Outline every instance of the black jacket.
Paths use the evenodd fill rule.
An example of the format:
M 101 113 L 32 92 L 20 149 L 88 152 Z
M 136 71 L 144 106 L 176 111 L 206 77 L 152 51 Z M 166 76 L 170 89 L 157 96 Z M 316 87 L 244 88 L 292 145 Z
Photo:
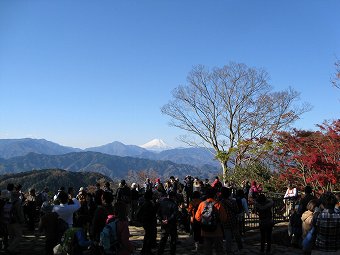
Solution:
M 157 214 L 160 220 L 164 220 L 166 219 L 168 220 L 168 224 L 176 224 L 177 222 L 178 211 L 178 207 L 176 203 L 171 199 L 169 198 L 165 198 L 161 201 L 160 202 Z

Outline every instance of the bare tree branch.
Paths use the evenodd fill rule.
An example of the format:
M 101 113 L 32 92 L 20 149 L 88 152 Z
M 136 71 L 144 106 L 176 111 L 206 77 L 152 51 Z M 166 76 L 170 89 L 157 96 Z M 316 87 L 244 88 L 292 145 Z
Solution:
M 228 164 L 239 165 L 251 157 L 255 157 L 252 142 L 263 139 L 270 139 L 276 131 L 287 128 L 303 113 L 311 109 L 308 105 L 295 107 L 294 103 L 299 100 L 299 93 L 290 88 L 284 91 L 272 92 L 271 87 L 268 83 L 268 73 L 261 69 L 251 68 L 243 64 L 231 63 L 221 68 L 215 68 L 211 71 L 202 66 L 194 67 L 187 77 L 187 85 L 178 87 L 172 92 L 173 99 L 161 108 L 162 113 L 171 117 L 170 125 L 184 130 L 199 138 L 204 146 L 214 148 L 217 157 L 221 163 L 225 175 Z M 186 136 L 181 138 L 191 145 L 198 144 L 195 140 Z

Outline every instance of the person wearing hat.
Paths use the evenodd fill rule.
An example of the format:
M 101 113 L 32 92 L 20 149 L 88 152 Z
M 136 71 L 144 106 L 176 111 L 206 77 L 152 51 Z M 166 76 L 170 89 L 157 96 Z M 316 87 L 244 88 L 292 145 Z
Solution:
M 110 182 L 106 182 L 104 186 L 104 191 L 107 191 L 113 193 L 113 190 L 110 186 Z

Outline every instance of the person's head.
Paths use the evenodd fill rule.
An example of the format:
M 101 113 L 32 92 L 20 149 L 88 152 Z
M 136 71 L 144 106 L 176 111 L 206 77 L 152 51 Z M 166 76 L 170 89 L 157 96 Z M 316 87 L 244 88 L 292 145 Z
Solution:
M 325 193 L 321 195 L 320 199 L 321 203 L 324 207 L 326 209 L 334 209 L 335 206 L 337 202 L 337 200 L 334 194 L 330 192 L 325 192 Z
M 77 196 L 77 198 L 81 204 L 85 204 L 87 202 L 86 199 L 86 193 L 82 192 L 80 192 Z
M 105 185 L 106 188 L 110 188 L 110 183 L 108 182 L 106 182 Z
M 255 180 L 254 179 L 251 183 L 251 186 L 256 186 L 257 184 Z
M 121 201 L 117 201 L 114 205 L 114 213 L 118 219 L 122 220 L 126 220 L 127 218 L 127 207 L 125 203 Z
M 68 194 L 64 191 L 60 191 L 58 195 L 58 199 L 61 205 L 62 204 L 67 204 L 68 202 Z
M 292 182 L 288 182 L 287 187 L 288 188 L 290 189 L 294 187 L 293 186 Z
M 230 197 L 231 193 L 231 189 L 226 187 L 222 187 L 221 190 L 221 197 L 226 199 Z
M 307 208 L 307 210 L 314 212 L 314 211 L 318 204 L 318 201 L 316 199 L 312 199 L 314 200 L 309 201 L 306 208 Z
M 215 180 L 219 180 L 219 177 L 217 176 L 215 176 Z
M 304 188 L 305 194 L 311 194 L 313 191 L 311 186 L 310 187 L 309 185 L 305 186 L 305 190 Z
M 122 181 L 121 179 L 120 186 L 122 187 L 126 185 L 126 181 L 123 179 Z
M 14 187 L 14 184 L 12 183 L 8 183 L 7 186 L 7 190 L 9 191 L 13 191 Z
M 262 193 L 258 195 L 257 200 L 256 198 L 257 203 L 262 204 L 264 204 L 266 201 L 267 200 L 265 194 Z
M 108 191 L 104 191 L 102 195 L 102 202 L 107 205 L 111 205 L 113 201 L 114 200 L 113 195 L 112 193 Z
M 29 194 L 32 196 L 35 196 L 35 189 L 34 188 L 30 188 L 29 190 Z

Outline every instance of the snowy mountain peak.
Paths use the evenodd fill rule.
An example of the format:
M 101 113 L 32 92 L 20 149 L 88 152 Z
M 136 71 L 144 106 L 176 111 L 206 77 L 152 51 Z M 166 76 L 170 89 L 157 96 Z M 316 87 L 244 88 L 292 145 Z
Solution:
M 172 148 L 163 141 L 164 140 L 158 139 L 154 139 L 140 146 L 141 147 L 148 150 L 159 151 L 167 150 Z

